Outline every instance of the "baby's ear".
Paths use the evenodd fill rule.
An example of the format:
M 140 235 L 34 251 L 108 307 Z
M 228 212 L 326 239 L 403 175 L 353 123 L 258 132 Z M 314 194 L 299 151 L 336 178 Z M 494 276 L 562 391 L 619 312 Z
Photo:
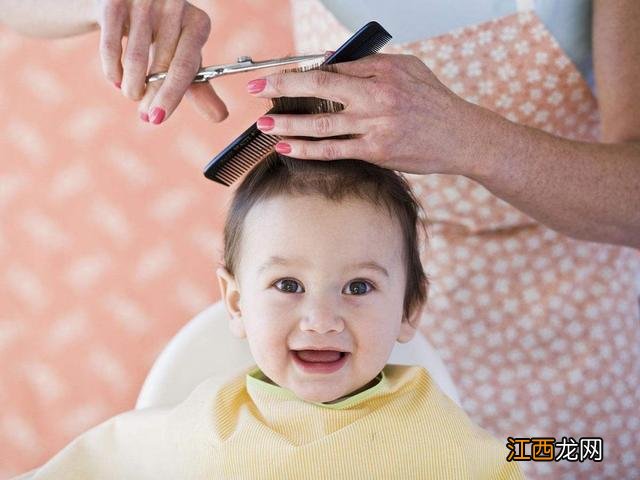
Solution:
M 397 339 L 398 343 L 406 343 L 410 341 L 414 336 L 416 332 L 422 316 L 424 309 L 425 304 L 424 303 L 419 306 L 415 307 L 413 311 L 409 317 L 404 317 L 401 323 L 400 332 Z
M 233 335 L 239 338 L 245 338 L 246 334 L 243 322 L 240 301 L 240 292 L 238 283 L 233 275 L 225 267 L 219 267 L 216 272 L 223 302 L 230 316 L 229 327 Z

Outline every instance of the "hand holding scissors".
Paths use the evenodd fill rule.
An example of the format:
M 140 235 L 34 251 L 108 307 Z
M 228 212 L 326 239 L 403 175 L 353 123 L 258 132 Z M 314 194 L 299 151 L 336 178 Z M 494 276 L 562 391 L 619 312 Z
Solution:
M 254 62 L 250 56 L 242 56 L 238 58 L 236 63 L 216 65 L 201 68 L 193 78 L 192 83 L 197 84 L 206 83 L 215 78 L 226 75 L 247 72 L 259 69 L 268 68 L 295 63 L 312 62 L 317 62 L 324 59 L 326 55 L 319 55 L 293 56 Z M 146 79 L 147 84 L 163 81 L 167 78 L 169 72 L 159 72 L 147 76 Z
M 101 29 L 100 54 L 104 75 L 128 98 L 139 102 L 138 112 L 142 120 L 159 125 L 170 116 L 185 95 L 191 97 L 199 111 L 212 121 L 219 122 L 225 119 L 228 114 L 226 107 L 207 80 L 219 75 L 220 69 L 215 67 L 210 71 L 199 72 L 202 62 L 201 51 L 208 38 L 211 28 L 211 21 L 207 13 L 185 0 L 97 0 L 95 17 Z M 164 72 L 163 80 L 146 82 L 147 72 Z M 237 71 L 246 67 L 265 68 L 259 66 L 263 61 L 250 65 L 244 60 Z M 231 65 L 220 66 L 223 74 L 232 73 Z M 126 46 L 122 41 L 127 36 Z

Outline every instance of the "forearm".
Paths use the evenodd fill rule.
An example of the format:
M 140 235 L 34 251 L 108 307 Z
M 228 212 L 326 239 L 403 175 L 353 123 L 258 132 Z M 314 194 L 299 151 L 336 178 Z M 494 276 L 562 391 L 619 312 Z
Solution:
M 32 36 L 45 37 L 63 37 L 75 35 L 94 30 L 99 27 L 95 20 L 97 0 L 5 0 L 0 3 L 0 15 L 1 23 L 21 33 Z
M 484 136 L 484 148 L 477 151 L 479 160 L 474 162 L 469 177 L 479 182 L 494 194 L 550 228 L 577 239 L 630 246 L 640 249 L 640 142 L 616 143 L 609 144 L 578 142 L 554 136 L 540 130 L 512 123 L 490 112 L 480 112 L 485 118 L 490 141 Z

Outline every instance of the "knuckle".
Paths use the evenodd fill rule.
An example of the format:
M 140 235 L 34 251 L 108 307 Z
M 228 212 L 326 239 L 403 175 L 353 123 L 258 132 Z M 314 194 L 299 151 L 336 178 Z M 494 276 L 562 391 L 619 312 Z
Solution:
M 107 0 L 102 3 L 101 9 L 103 17 L 111 17 L 117 15 L 121 13 L 124 7 L 124 0 Z
M 109 57 L 110 60 L 114 57 L 119 56 L 119 52 L 122 47 L 119 39 L 113 38 L 107 38 L 103 37 L 101 44 L 101 51 L 103 56 Z
M 389 149 L 387 141 L 381 138 L 377 138 L 370 142 L 369 143 L 369 147 L 373 158 L 378 160 L 383 161 L 389 157 Z
M 423 61 L 418 57 L 414 55 L 407 55 L 408 59 L 407 60 L 410 64 L 414 65 L 419 66 L 423 65 Z
M 397 67 L 396 66 L 395 55 L 382 55 L 378 63 L 377 68 L 379 72 L 384 74 L 393 73 Z
M 145 22 L 149 19 L 151 7 L 150 3 L 144 2 L 137 2 L 132 5 L 131 10 L 131 17 L 135 19 L 139 22 Z
M 405 55 L 404 62 L 405 63 L 407 68 L 413 71 L 415 71 L 424 67 L 424 63 L 421 59 L 414 55 Z
M 314 133 L 320 136 L 327 136 L 331 132 L 332 128 L 332 122 L 331 118 L 329 114 L 322 114 L 314 117 L 312 122 L 314 123 L 312 128 Z
M 323 159 L 339 159 L 339 151 L 335 142 L 327 142 L 322 145 L 321 151 L 321 155 Z
M 275 124 L 278 128 L 281 133 L 287 133 L 292 132 L 292 124 L 291 119 L 286 115 L 284 115 L 276 119 Z
M 168 14 L 181 16 L 185 11 L 186 7 L 193 7 L 186 2 L 182 0 L 171 0 L 166 2 L 162 6 L 162 10 Z M 196 6 L 192 8 L 197 8 Z
M 381 140 L 379 135 L 375 132 L 371 132 L 371 135 L 367 137 L 366 145 L 367 143 L 369 153 L 375 158 L 379 158 L 382 153 L 383 148 Z
M 200 32 L 207 38 L 211 30 L 212 23 L 210 18 L 204 10 L 197 9 L 196 14 L 194 18 L 195 25 L 199 32 Z
M 140 47 L 135 47 L 131 48 L 128 48 L 125 55 L 125 59 L 127 62 L 138 63 L 146 63 L 148 59 L 148 51 Z
M 197 64 L 192 60 L 185 58 L 174 58 L 171 62 L 171 67 L 172 73 L 175 78 L 180 80 L 188 78 L 192 79 L 195 74 L 197 70 Z
M 401 107 L 403 103 L 402 100 L 403 100 L 401 92 L 397 90 L 397 89 L 390 85 L 386 85 L 383 89 L 382 93 L 381 98 L 386 106 L 392 109 L 397 109 Z
M 170 61 L 166 60 L 163 58 L 156 58 L 153 63 L 152 68 L 149 73 L 164 72 L 168 71 L 170 65 Z
M 294 147 L 296 152 L 296 157 L 303 158 L 308 158 L 310 153 L 310 151 L 306 143 L 306 142 L 299 143 L 294 145 L 293 141 L 290 144 L 294 150 Z
M 275 74 L 267 77 L 267 84 L 270 84 L 276 92 L 282 92 L 282 91 L 284 87 L 284 75 L 280 74 Z
M 371 91 L 372 97 L 378 99 L 378 101 L 384 105 L 389 107 L 393 107 L 397 106 L 398 95 L 393 86 L 389 83 L 380 81 L 376 81 L 371 87 Z
M 184 13 L 184 26 L 189 29 L 191 35 L 197 43 L 204 45 L 208 39 L 212 26 L 210 17 L 208 16 L 206 12 L 194 6 L 189 5 L 189 10 Z
M 367 135 L 366 142 L 365 142 L 368 146 L 369 151 L 378 159 L 387 157 L 391 150 L 394 140 L 393 136 L 389 133 L 396 130 L 390 130 L 389 124 L 393 123 L 393 119 L 385 118 L 384 121 L 381 121 L 376 124 L 371 126 Z
M 391 132 L 398 132 L 403 131 L 404 127 L 400 118 L 398 115 L 394 115 L 386 117 L 384 122 L 379 125 L 382 134 L 388 135 Z
M 386 98 L 386 104 L 392 108 L 397 108 L 400 104 L 400 99 L 398 94 L 393 90 L 389 90 L 387 93 Z
M 310 80 L 312 87 L 316 89 L 322 89 L 330 85 L 331 78 L 328 73 L 319 70 L 315 70 L 311 72 Z
M 394 58 L 394 62 L 396 65 L 402 65 L 408 62 L 410 57 L 413 55 L 409 54 L 395 54 L 393 60 Z

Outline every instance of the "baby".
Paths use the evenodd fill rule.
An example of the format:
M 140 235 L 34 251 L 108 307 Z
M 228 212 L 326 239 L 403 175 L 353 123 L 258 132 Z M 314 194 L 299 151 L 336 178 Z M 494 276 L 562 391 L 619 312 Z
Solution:
M 507 446 L 473 424 L 461 409 L 437 388 L 424 367 L 386 364 L 396 341 L 405 343 L 413 337 L 426 299 L 427 281 L 419 258 L 420 226 L 419 206 L 402 175 L 358 160 L 328 162 L 293 160 L 273 154 L 248 173 L 235 193 L 225 227 L 224 263 L 217 272 L 223 299 L 229 313 L 232 334 L 246 338 L 257 366 L 232 374 L 222 382 L 217 378 L 206 379 L 181 403 L 171 408 L 153 408 L 123 413 L 81 435 L 29 478 L 112 479 L 305 479 L 524 478 L 516 463 L 507 462 Z
M 274 154 L 255 169 L 240 186 L 232 203 L 225 228 L 224 267 L 217 270 L 222 297 L 231 316 L 231 330 L 237 336 L 247 338 L 251 352 L 266 381 L 283 387 L 307 402 L 332 403 L 374 385 L 390 354 L 396 340 L 407 343 L 414 335 L 426 296 L 427 283 L 418 252 L 418 205 L 404 179 L 398 174 L 360 161 L 314 162 L 286 159 Z

